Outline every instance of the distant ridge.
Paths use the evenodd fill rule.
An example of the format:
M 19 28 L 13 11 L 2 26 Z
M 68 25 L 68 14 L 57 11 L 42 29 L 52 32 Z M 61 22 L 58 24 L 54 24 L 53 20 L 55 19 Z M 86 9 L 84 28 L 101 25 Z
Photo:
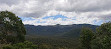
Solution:
M 85 24 L 79 24 L 65 25 L 59 25 L 61 24 L 54 25 L 50 25 L 46 26 L 38 25 L 39 26 L 29 25 L 28 24 L 26 25 L 25 26 L 27 33 L 27 35 L 31 35 L 42 36 L 65 36 L 63 35 L 67 36 L 70 35 L 70 31 L 72 31 L 75 33 L 71 33 L 74 35 L 72 36 L 78 36 L 80 33 L 81 28 L 84 27 L 88 27 L 94 30 L 98 27 L 97 25 Z M 73 30 L 74 30 L 75 31 L 73 31 Z M 78 30 L 79 30 L 79 31 L 78 32 Z

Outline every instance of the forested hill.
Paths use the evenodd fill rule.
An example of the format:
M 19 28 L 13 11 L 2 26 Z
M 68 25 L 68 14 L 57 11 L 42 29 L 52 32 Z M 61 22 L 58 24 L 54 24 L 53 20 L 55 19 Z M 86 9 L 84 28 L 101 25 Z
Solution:
M 69 36 L 73 34 L 73 35 L 76 34 L 74 35 L 79 35 L 80 31 L 82 27 L 88 27 L 94 30 L 96 30 L 94 29 L 98 27 L 99 26 L 88 24 L 80 24 L 66 25 L 60 25 L 58 24 L 56 25 L 42 26 L 38 25 L 40 26 L 29 25 L 25 25 L 25 27 L 27 31 L 27 35 L 32 35 L 45 36 L 68 36 L 69 34 Z M 71 33 L 70 34 L 70 32 L 71 32 Z

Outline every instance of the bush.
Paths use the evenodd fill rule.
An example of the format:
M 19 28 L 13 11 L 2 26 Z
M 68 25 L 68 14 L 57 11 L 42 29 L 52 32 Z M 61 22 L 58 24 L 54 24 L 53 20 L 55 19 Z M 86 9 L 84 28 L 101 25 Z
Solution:
M 18 43 L 16 44 L 3 46 L 3 49 L 37 49 L 38 48 L 37 45 L 32 44 L 32 42 L 25 41 L 24 43 Z

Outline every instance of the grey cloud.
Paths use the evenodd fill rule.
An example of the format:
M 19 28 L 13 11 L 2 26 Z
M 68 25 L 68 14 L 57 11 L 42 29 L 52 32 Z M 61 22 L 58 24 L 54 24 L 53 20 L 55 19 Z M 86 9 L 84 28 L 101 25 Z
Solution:
M 107 15 L 102 15 L 98 17 L 103 20 L 107 20 L 111 21 L 111 14 L 105 14 Z
M 62 11 L 67 13 L 64 15 L 68 15 L 66 14 L 70 12 L 74 12 L 79 13 L 77 12 L 81 13 L 85 13 L 88 14 L 85 12 L 96 12 L 101 13 L 99 12 L 111 10 L 111 0 L 64 0 L 64 3 L 63 1 L 62 3 L 63 0 L 4 0 L 0 0 L 0 8 L 3 8 L 0 10 L 4 10 L 2 9 L 7 10 L 8 8 L 8 10 L 13 12 L 17 14 L 18 16 L 33 17 L 38 17 L 36 18 L 41 17 L 47 14 L 50 10 L 54 10 L 59 12 Z M 102 19 L 105 19 L 103 18 L 107 19 L 111 18 L 110 14 L 108 15 L 100 15 L 98 14 L 94 15 L 92 14 L 94 13 L 90 14 L 87 16 L 86 17 L 92 18 L 92 16 L 95 17 Z M 99 17 L 96 16 L 99 15 Z M 104 17 L 108 16 L 107 17 L 107 18 Z M 60 2 L 58 1 L 62 1 L 61 2 Z M 4 4 L 6 5 L 3 5 Z
M 75 11 L 76 12 L 91 12 L 96 11 L 94 12 L 98 11 L 111 10 L 111 0 L 68 0 L 68 2 L 62 5 L 66 5 L 64 6 L 58 6 L 58 4 L 56 9 L 59 11 L 62 10 L 62 11 L 71 12 Z
M 5 4 L 10 6 L 15 4 L 19 4 L 21 2 L 18 0 L 0 0 L 0 4 Z
M 51 8 L 47 6 L 49 5 L 46 5 L 47 2 L 49 2 L 49 0 L 17 0 L 19 1 L 14 0 L 8 1 L 10 0 L 0 0 L 0 4 L 4 4 L 5 6 L 0 5 L 1 7 L 0 8 L 2 8 L 1 11 L 4 10 L 8 10 L 8 8 L 10 12 L 11 11 L 18 15 L 19 16 L 32 17 L 40 17 L 46 14 L 46 12 Z M 6 9 L 6 7 L 7 7 L 7 8 Z

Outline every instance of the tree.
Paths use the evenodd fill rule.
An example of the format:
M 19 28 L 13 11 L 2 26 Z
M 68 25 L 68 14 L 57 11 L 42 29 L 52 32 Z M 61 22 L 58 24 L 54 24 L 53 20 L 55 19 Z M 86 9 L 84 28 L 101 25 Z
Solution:
M 96 31 L 97 31 L 98 36 L 105 35 L 106 35 L 110 36 L 111 34 L 111 22 L 106 23 L 103 24 L 99 27 L 98 27 Z
M 92 49 L 110 49 L 111 47 L 111 22 L 106 23 L 102 24 L 99 28 L 97 28 L 96 38 L 92 41 Z
M 94 35 L 93 31 L 89 28 L 83 28 L 81 32 L 80 40 L 82 49 L 91 49 L 91 41 L 93 40 L 94 36 Z
M 1 11 L 0 14 L 0 24 L 2 24 L 2 27 L 5 29 L 0 29 L 1 33 L 4 37 L 0 37 L 6 39 L 5 41 L 7 41 L 7 43 L 14 43 L 19 42 L 23 42 L 25 39 L 24 35 L 26 34 L 26 31 L 24 27 L 24 24 L 23 24 L 21 19 L 13 13 L 8 11 Z
M 103 36 L 99 37 L 95 37 L 97 38 L 92 41 L 92 47 L 91 45 L 92 49 L 110 49 L 111 47 L 111 37 L 107 36 Z

